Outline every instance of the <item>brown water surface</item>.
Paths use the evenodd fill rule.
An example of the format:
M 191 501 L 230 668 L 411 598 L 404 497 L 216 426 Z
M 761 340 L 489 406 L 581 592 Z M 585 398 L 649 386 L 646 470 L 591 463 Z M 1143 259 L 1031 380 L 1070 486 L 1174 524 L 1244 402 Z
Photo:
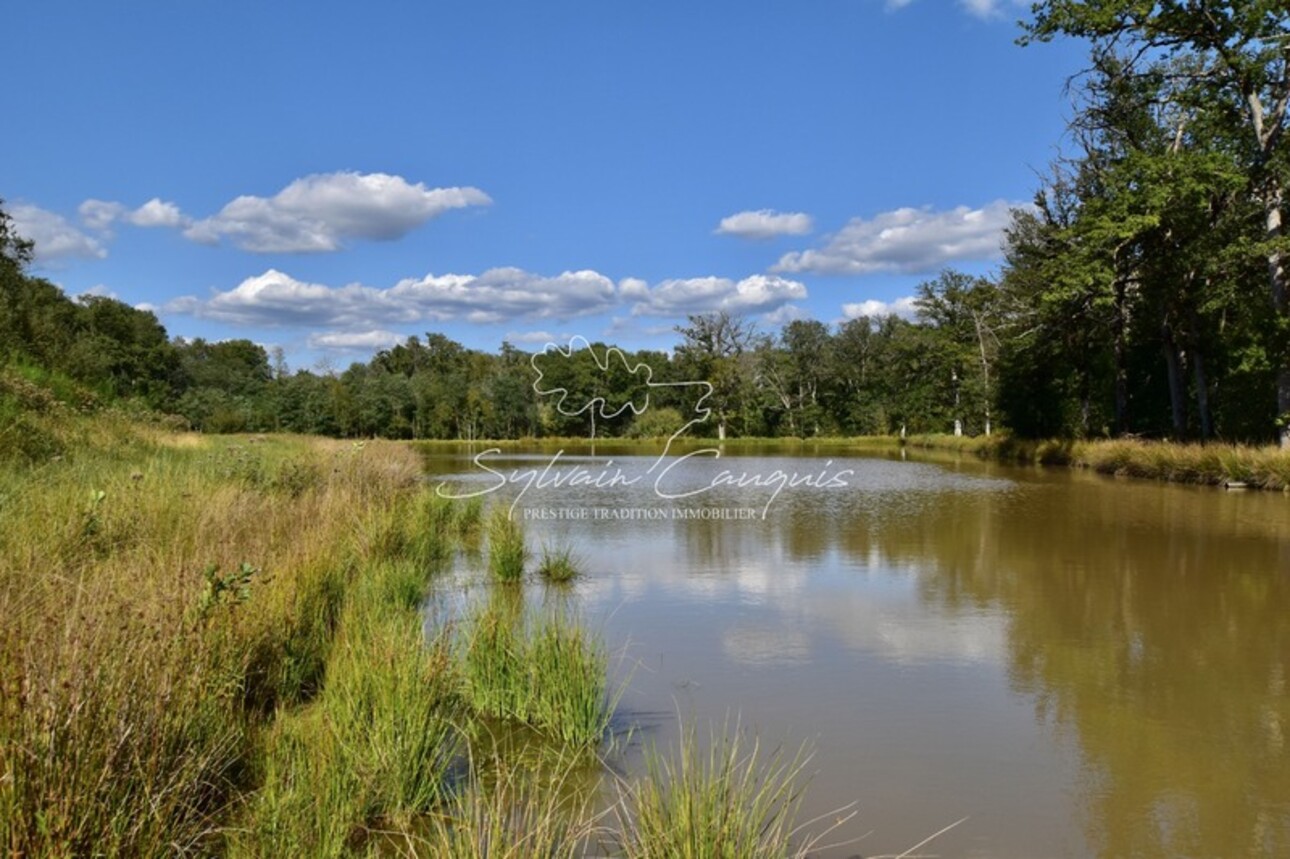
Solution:
M 898 854 L 954 820 L 970 818 L 920 851 L 945 856 L 1022 857 L 1290 856 L 1290 497 L 1109 479 L 1073 471 L 1006 468 L 973 460 L 934 460 L 824 446 L 728 446 L 721 454 L 657 460 L 639 447 L 565 448 L 548 471 L 555 448 L 513 449 L 483 459 L 492 473 L 471 462 L 471 448 L 431 447 L 429 468 L 463 491 L 483 490 L 514 474 L 521 480 L 488 494 L 509 502 L 532 474 L 541 474 L 515 505 L 533 543 L 568 541 L 588 571 L 573 591 L 582 611 L 625 657 L 615 670 L 629 680 L 618 719 L 639 726 L 635 742 L 671 742 L 680 716 L 707 724 L 736 716 L 765 741 L 814 746 L 807 817 L 855 802 L 859 814 L 844 835 L 871 834 L 826 856 Z M 773 485 L 776 471 L 819 479 L 773 495 L 768 485 L 729 486 L 732 477 Z M 570 485 L 579 466 L 589 475 L 640 477 L 626 486 Z M 536 485 L 565 474 L 565 485 Z

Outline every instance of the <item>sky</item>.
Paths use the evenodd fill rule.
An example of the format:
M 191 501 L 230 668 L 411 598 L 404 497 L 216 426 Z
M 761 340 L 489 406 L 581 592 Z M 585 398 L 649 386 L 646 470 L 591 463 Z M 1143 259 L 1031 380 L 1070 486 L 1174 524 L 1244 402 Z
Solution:
M 576 335 L 633 348 L 667 348 L 687 315 L 722 310 L 749 316 L 768 332 L 797 317 L 829 323 L 884 312 L 910 313 L 913 290 L 946 266 L 988 275 L 1000 267 L 1000 237 L 1013 207 L 1027 205 L 1063 143 L 1071 106 L 1063 85 L 1082 67 L 1083 51 L 1075 42 L 1016 46 L 1026 6 L 1013 0 L 798 0 L 794 2 L 585 2 L 287 3 L 136 0 L 122 4 L 45 0 L 8 7 L 0 61 L 7 110 L 0 145 L 0 195 L 19 232 L 37 242 L 34 272 L 73 294 L 103 294 L 155 312 L 173 336 L 243 338 L 284 349 L 294 367 L 345 365 L 413 335 L 436 330 L 475 348 L 496 349 L 504 339 L 523 347 Z

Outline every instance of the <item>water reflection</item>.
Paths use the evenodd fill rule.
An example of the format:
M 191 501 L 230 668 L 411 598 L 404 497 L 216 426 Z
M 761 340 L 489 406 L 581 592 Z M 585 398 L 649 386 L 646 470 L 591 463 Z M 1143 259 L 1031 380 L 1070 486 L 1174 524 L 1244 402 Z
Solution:
M 768 730 L 814 733 L 821 766 L 810 800 L 817 813 L 859 798 L 866 825 L 877 830 L 862 852 L 896 852 L 968 812 L 971 821 L 936 844 L 943 855 L 1290 856 L 1290 690 L 1290 498 L 1107 480 L 1075 473 L 1007 469 L 970 462 L 946 464 L 855 459 L 856 477 L 844 491 L 784 492 L 765 520 L 530 523 L 532 531 L 573 539 L 592 571 L 576 592 L 587 607 L 612 616 L 605 629 L 629 645 L 647 670 L 633 675 L 633 700 L 643 709 L 666 710 L 680 689 L 688 707 L 718 719 L 735 708 Z M 631 486 L 590 498 L 539 492 L 528 504 L 667 505 Z M 764 500 L 764 493 L 724 489 L 694 504 L 748 506 Z M 785 458 L 762 449 L 741 468 L 784 468 Z M 714 463 L 695 461 L 689 478 L 703 482 Z

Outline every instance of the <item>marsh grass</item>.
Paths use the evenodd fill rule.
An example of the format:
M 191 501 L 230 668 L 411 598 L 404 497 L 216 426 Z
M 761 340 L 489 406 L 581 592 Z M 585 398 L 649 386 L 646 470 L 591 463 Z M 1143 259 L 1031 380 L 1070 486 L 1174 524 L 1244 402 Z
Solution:
M 594 750 L 606 737 L 617 695 L 611 695 L 608 685 L 608 655 L 601 640 L 589 632 L 577 617 L 565 611 L 552 611 L 537 617 L 510 603 L 486 602 L 466 621 L 461 662 L 467 699 L 477 712 L 489 718 L 515 721 L 575 748 Z
M 498 505 L 492 508 L 487 521 L 488 565 L 491 575 L 499 582 L 513 583 L 522 580 L 529 557 L 523 526 L 511 516 L 508 507 Z
M 513 768 L 507 758 L 493 757 L 471 761 L 463 788 L 452 795 L 436 812 L 426 817 L 421 832 L 386 839 L 393 853 L 410 857 L 451 857 L 455 859 L 574 859 L 585 854 L 598 829 L 599 816 L 593 813 L 594 784 L 589 786 L 583 777 L 585 768 L 580 758 L 565 756 L 552 761 L 542 778 L 536 780 L 529 770 Z
M 538 575 L 545 581 L 555 584 L 568 584 L 582 575 L 582 565 L 571 546 L 566 544 L 550 545 L 544 543 L 541 548 L 540 558 L 537 569 Z
M 406 517 L 421 466 L 415 454 L 397 445 L 377 445 L 358 453 L 338 443 L 288 437 L 265 440 L 200 439 L 101 413 L 87 416 L 66 407 L 21 413 L 67 444 L 60 459 L 39 462 L 0 458 L 0 601 L 7 609 L 0 635 L 0 842 L 10 854 L 29 856 L 104 855 L 160 856 L 213 850 L 270 767 L 282 764 L 262 743 L 279 729 L 275 714 L 318 697 L 325 690 L 344 603 L 358 575 L 381 557 L 381 547 L 362 538 Z M 406 605 L 415 589 L 402 587 Z
M 1129 439 L 1077 440 L 1022 440 L 1001 434 L 990 437 L 960 437 L 936 435 L 910 437 L 909 447 L 970 453 L 983 458 L 1026 464 L 1061 465 L 1088 469 L 1101 474 L 1204 485 L 1245 484 L 1253 488 L 1290 491 L 1290 453 L 1271 446 L 1259 447 L 1219 443 L 1199 444 Z
M 678 748 L 669 756 L 653 748 L 645 750 L 645 777 L 636 780 L 618 779 L 618 800 L 613 808 L 615 823 L 608 836 L 611 848 L 625 858 L 684 857 L 688 859 L 780 859 L 809 856 L 825 836 L 851 818 L 846 813 L 817 835 L 804 834 L 798 824 L 809 755 L 803 750 L 789 757 L 780 749 L 764 750 L 757 739 L 746 734 L 737 723 L 713 730 L 705 749 L 692 724 L 684 728 Z

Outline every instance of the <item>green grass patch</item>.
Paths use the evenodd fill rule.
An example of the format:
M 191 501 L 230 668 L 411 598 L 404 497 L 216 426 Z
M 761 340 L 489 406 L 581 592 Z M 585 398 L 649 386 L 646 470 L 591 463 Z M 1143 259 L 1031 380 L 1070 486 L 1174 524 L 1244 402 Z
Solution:
M 566 544 L 552 545 L 542 544 L 537 572 L 542 579 L 550 583 L 559 584 L 566 584 L 573 581 L 582 575 L 582 566 L 572 547 Z
M 498 505 L 493 508 L 487 520 L 488 567 L 491 574 L 497 581 L 513 583 L 522 580 L 529 557 L 523 526 L 511 516 L 508 508 Z
M 484 717 L 516 721 L 572 747 L 594 749 L 605 739 L 615 701 L 608 692 L 608 654 L 599 638 L 591 634 L 573 614 L 555 610 L 538 617 L 515 605 L 512 599 L 483 604 L 465 624 L 462 665 L 466 695 L 473 708 Z
M 619 799 L 613 810 L 617 823 L 609 838 L 618 854 L 629 859 L 661 857 L 691 857 L 695 859 L 780 859 L 809 856 L 824 836 L 850 818 L 845 815 L 819 835 L 800 833 L 797 821 L 802 801 L 808 757 L 804 751 L 790 757 L 778 749 L 768 751 L 733 724 L 714 729 L 705 748 L 692 725 L 685 727 L 679 746 L 671 756 L 652 748 L 646 751 L 644 779 L 619 781 Z

